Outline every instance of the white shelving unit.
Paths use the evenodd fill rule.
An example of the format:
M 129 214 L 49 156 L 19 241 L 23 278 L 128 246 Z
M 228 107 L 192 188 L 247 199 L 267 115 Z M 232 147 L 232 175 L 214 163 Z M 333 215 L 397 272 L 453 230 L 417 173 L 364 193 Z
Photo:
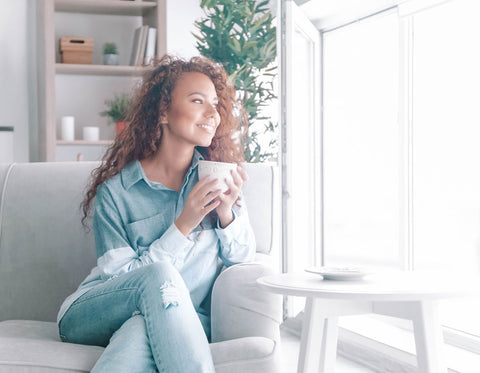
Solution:
M 59 31 L 66 36 L 85 36 L 92 37 L 96 40 L 112 40 L 121 37 L 125 45 L 131 45 L 135 28 L 142 24 L 157 28 L 157 55 L 163 55 L 166 51 L 166 0 L 137 1 L 125 0 L 40 0 L 38 4 L 39 36 L 38 44 L 39 68 L 38 74 L 39 82 L 39 114 L 40 119 L 38 135 L 41 161 L 58 161 L 57 150 L 61 148 L 61 154 L 67 154 L 66 147 L 71 147 L 73 160 L 77 158 L 79 149 L 83 147 L 99 147 L 99 151 L 103 151 L 112 141 L 113 137 L 94 142 L 81 140 L 71 141 L 63 141 L 58 139 L 57 123 L 62 115 L 88 114 L 87 118 L 94 118 L 100 120 L 99 109 L 103 104 L 104 100 L 112 98 L 111 91 L 108 95 L 104 86 L 125 86 L 126 91 L 133 80 L 138 78 L 145 68 L 125 64 L 116 66 L 100 65 L 98 57 L 92 65 L 68 64 L 61 63 L 58 50 Z M 116 29 L 122 32 L 122 37 L 107 27 L 102 32 L 96 23 L 100 22 L 99 16 L 108 16 L 103 18 L 115 25 Z M 79 25 L 93 34 L 81 35 L 73 35 L 75 31 L 74 23 Z M 62 105 L 66 102 L 71 113 L 62 113 Z M 92 95 L 88 93 L 89 85 L 93 86 L 96 94 Z M 71 22 L 70 32 L 70 17 L 75 17 L 75 22 Z M 124 54 L 131 53 L 125 46 Z M 103 92 L 106 96 L 100 97 Z

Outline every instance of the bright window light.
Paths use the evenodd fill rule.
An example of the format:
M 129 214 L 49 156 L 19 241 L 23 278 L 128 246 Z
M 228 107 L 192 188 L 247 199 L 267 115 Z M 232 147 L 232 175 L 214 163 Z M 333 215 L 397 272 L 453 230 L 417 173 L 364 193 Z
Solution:
M 477 46 L 480 27 L 478 21 L 477 2 L 469 0 L 454 0 L 421 11 L 402 19 L 394 12 L 382 14 L 324 33 L 324 246 L 326 265 L 362 265 L 423 270 L 444 270 L 447 277 L 451 271 L 480 273 L 480 113 L 478 109 L 480 98 L 480 50 Z M 480 301 L 468 300 L 445 302 L 441 311 L 444 325 L 480 338 Z M 399 32 L 401 21 L 408 25 L 409 38 Z M 400 107 L 399 102 L 409 103 Z
M 329 265 L 378 265 L 392 267 L 399 267 L 399 169 L 398 88 L 398 20 L 396 14 L 383 14 L 324 34 L 324 247 L 325 263 Z
M 414 263 L 415 269 L 444 269 L 447 276 L 450 271 L 455 271 L 480 273 L 480 113 L 478 109 L 480 98 L 480 49 L 476 47 L 480 33 L 476 4 L 468 1 L 452 1 L 444 5 L 419 13 L 414 17 L 413 90 L 413 193 Z M 480 303 L 471 301 L 454 301 L 444 306 L 444 323 L 455 328 L 480 336 L 480 324 L 477 320 L 480 313 Z

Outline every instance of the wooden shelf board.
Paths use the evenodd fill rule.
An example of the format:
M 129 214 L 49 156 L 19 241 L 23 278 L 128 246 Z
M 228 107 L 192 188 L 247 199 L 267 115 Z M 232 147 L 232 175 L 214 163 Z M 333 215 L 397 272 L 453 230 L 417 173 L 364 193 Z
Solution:
M 75 64 L 55 63 L 56 74 L 61 74 L 88 75 L 111 76 L 137 76 L 141 75 L 145 71 L 145 67 L 138 66 L 116 65 L 103 65 L 81 64 Z
M 112 0 L 55 0 L 55 11 L 63 12 L 95 14 L 120 15 L 142 16 L 144 15 L 157 6 L 156 2 L 144 1 Z
M 86 146 L 94 145 L 98 146 L 99 145 L 109 145 L 113 143 L 113 140 L 101 140 L 95 141 L 77 140 L 71 141 L 61 140 L 57 140 L 55 145 L 88 145 Z

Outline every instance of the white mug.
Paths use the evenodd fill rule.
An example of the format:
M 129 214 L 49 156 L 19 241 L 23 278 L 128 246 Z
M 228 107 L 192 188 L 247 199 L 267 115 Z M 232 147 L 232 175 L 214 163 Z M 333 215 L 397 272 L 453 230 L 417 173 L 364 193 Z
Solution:
M 210 174 L 211 180 L 218 178 L 218 188 L 225 192 L 229 189 L 226 183 L 225 184 L 225 179 L 232 181 L 232 176 L 230 171 L 236 169 L 237 165 L 236 163 L 217 162 L 204 160 L 200 160 L 198 164 L 198 175 L 200 180 Z

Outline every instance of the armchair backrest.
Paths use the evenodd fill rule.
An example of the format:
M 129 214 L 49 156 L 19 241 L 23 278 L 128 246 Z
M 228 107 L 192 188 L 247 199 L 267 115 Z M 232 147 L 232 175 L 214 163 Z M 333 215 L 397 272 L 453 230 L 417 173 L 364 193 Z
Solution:
M 82 215 L 79 206 L 83 198 L 90 173 L 99 164 L 95 162 L 59 162 L 57 163 L 40 163 L 0 164 L 0 320 L 13 319 L 25 319 L 54 321 L 60 305 L 67 295 L 74 291 L 96 263 L 94 246 L 93 231 L 86 232 L 80 222 Z M 274 167 L 262 164 L 246 164 L 250 179 L 243 188 L 250 218 L 257 240 L 257 252 L 270 253 L 274 233 L 275 177 Z

